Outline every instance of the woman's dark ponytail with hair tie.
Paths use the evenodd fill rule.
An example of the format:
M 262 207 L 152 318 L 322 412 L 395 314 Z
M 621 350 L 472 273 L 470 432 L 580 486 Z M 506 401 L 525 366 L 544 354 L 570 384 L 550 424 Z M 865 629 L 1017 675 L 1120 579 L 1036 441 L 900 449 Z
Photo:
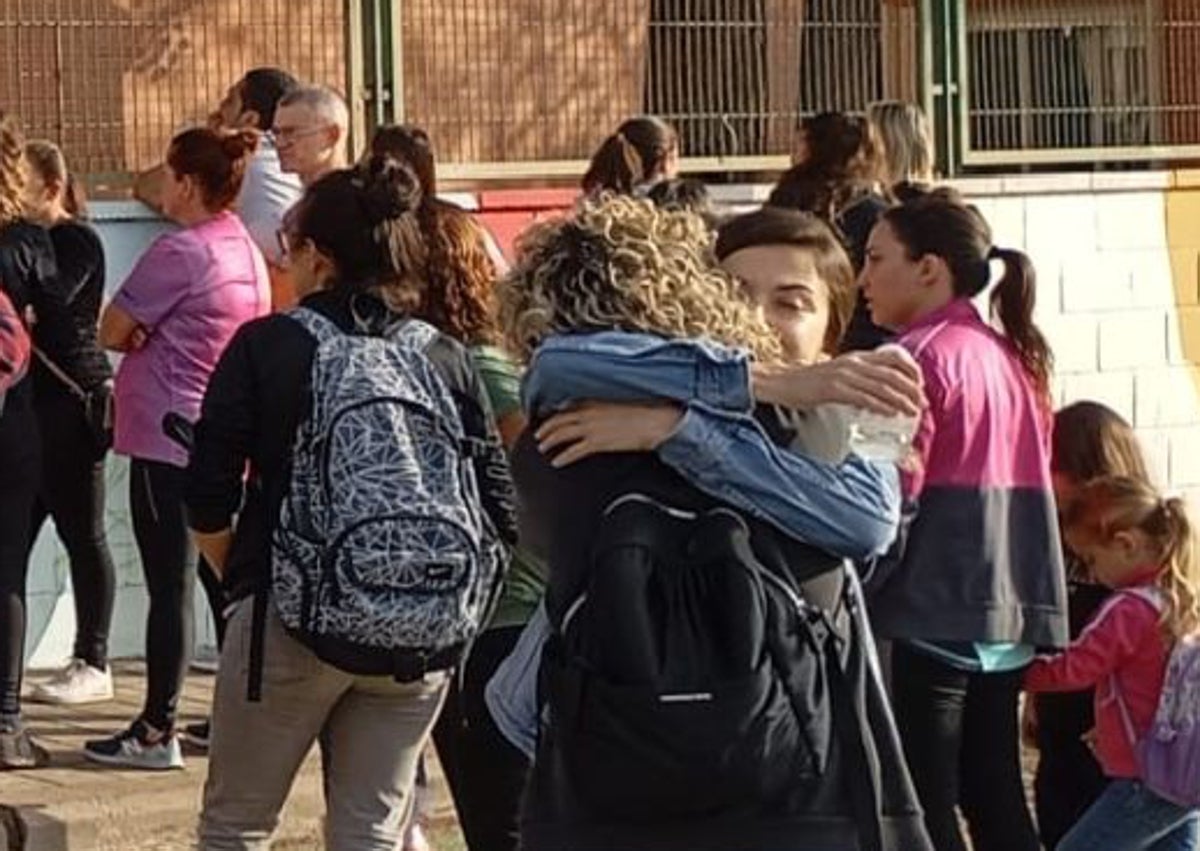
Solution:
M 988 258 L 1003 261 L 1004 274 L 991 293 L 990 301 L 992 314 L 1000 319 L 1006 335 L 1015 348 L 1023 366 L 1044 398 L 1049 399 L 1051 374 L 1053 367 L 1053 353 L 1048 342 L 1033 320 L 1036 297 L 1036 276 L 1034 267 L 1029 257 L 1020 251 L 992 246 L 988 252 Z

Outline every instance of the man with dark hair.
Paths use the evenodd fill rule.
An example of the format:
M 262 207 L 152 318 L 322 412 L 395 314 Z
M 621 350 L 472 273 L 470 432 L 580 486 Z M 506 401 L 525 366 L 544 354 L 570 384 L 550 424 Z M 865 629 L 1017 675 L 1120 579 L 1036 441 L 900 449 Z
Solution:
M 302 87 L 300 82 L 290 74 L 278 68 L 265 67 L 252 69 L 230 87 L 215 111 L 209 116 L 208 123 L 212 128 L 253 129 L 260 133 L 259 147 L 248 166 L 236 208 L 251 236 L 267 260 L 271 274 L 273 298 L 277 307 L 289 306 L 293 300 L 283 267 L 283 256 L 277 235 L 285 214 L 299 198 L 303 188 L 296 176 L 282 171 L 277 147 L 268 131 L 272 128 L 280 101 Z M 136 197 L 160 213 L 166 165 L 160 165 L 138 176 L 134 191 Z

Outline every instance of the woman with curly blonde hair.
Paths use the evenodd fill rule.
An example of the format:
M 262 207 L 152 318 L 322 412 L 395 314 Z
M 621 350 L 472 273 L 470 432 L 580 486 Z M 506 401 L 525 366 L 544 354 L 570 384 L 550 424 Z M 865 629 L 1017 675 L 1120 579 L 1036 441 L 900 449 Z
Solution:
M 526 412 L 536 430 L 519 439 L 512 466 L 525 506 L 524 541 L 548 555 L 549 578 L 542 626 L 548 635 L 544 654 L 522 641 L 514 658 L 533 658 L 546 707 L 535 742 L 522 732 L 517 712 L 529 678 L 514 684 L 512 704 L 489 688 L 488 701 L 506 734 L 536 753 L 522 817 L 522 847 L 532 850 L 609 846 L 628 849 L 768 848 L 819 840 L 828 848 L 858 849 L 855 821 L 878 818 L 859 809 L 848 775 L 885 789 L 881 805 L 891 833 L 879 848 L 927 849 L 912 791 L 876 676 L 854 663 L 848 678 L 858 714 L 835 709 L 830 724 L 863 742 L 879 771 L 873 774 L 853 755 L 832 758 L 826 774 L 781 796 L 763 786 L 749 789 L 724 768 L 693 779 L 692 791 L 653 781 L 658 738 L 645 739 L 646 722 L 661 732 L 666 715 L 650 709 L 606 745 L 604 765 L 581 757 L 578 707 L 571 682 L 586 690 L 598 711 L 585 724 L 631 723 L 624 697 L 610 704 L 613 691 L 632 696 L 641 685 L 614 672 L 659 636 L 652 623 L 629 645 L 646 612 L 690 605 L 657 584 L 650 567 L 611 553 L 629 551 L 613 538 L 617 515 L 654 539 L 665 517 L 707 516 L 706 534 L 731 513 L 746 526 L 751 548 L 776 574 L 794 577 L 814 605 L 827 607 L 856 659 L 871 642 L 865 620 L 837 602 L 859 593 L 842 560 L 880 551 L 895 534 L 898 507 L 895 471 L 857 460 L 835 467 L 786 450 L 791 438 L 776 410 L 756 405 L 750 390 L 774 389 L 771 402 L 794 400 L 832 376 L 864 366 L 892 370 L 869 356 L 818 372 L 819 380 L 801 387 L 770 324 L 743 298 L 735 279 L 714 265 L 708 235 L 700 219 L 624 196 L 586 201 L 570 218 L 537 226 L 521 243 L 517 265 L 501 286 L 501 324 L 510 347 L 530 363 L 523 390 Z M 567 432 L 584 399 L 670 399 L 629 416 L 630 438 L 617 448 L 584 448 L 546 433 L 547 417 Z M 771 735 L 753 759 L 799 759 L 796 741 Z M 692 730 L 692 745 L 715 733 L 690 726 L 691 715 L 682 710 L 677 730 Z M 635 577 L 628 593 L 606 594 L 610 575 Z M 703 573 L 709 552 L 703 546 L 682 557 Z M 647 782 L 667 805 L 645 804 Z M 754 706 L 747 714 L 747 736 L 758 736 Z M 754 619 L 730 601 L 733 622 Z M 705 632 L 701 638 L 726 646 L 725 637 Z M 673 659 L 689 651 L 668 641 Z
M 0 534 L 0 770 L 38 766 L 47 760 L 46 752 L 32 740 L 21 724 L 20 709 L 25 631 L 25 590 L 32 517 L 40 477 L 41 453 L 31 378 L 27 376 L 8 390 L 0 416 Z M 0 110 L 0 287 L 11 301 L 18 315 L 27 321 L 46 311 L 56 273 L 53 246 L 46 231 L 24 220 L 24 139 L 15 117 Z

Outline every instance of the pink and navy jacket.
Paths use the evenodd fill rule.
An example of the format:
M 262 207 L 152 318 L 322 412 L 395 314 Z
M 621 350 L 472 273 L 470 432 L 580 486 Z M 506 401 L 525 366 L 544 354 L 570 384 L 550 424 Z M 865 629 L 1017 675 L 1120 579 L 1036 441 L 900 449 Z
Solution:
M 1097 758 L 1105 774 L 1114 778 L 1135 779 L 1140 777 L 1133 744 L 1126 734 L 1114 687 L 1123 695 L 1134 733 L 1140 738 L 1151 727 L 1163 687 L 1169 655 L 1159 624 L 1159 610 L 1144 596 L 1124 590 L 1110 597 L 1067 650 L 1055 656 L 1037 658 L 1026 673 L 1025 688 L 1033 692 L 1065 692 L 1094 688 L 1094 705 Z M 1141 580 L 1149 581 L 1150 575 L 1142 575 Z
M 913 444 L 918 462 L 904 480 L 905 497 L 916 510 L 898 559 L 871 581 L 871 609 L 877 631 L 883 638 L 957 642 L 1009 642 L 1044 647 L 1065 646 L 1068 637 L 1065 573 L 1050 475 L 1050 415 L 1008 341 L 986 324 L 969 299 L 958 299 L 905 328 L 899 340 L 921 366 L 928 404 Z

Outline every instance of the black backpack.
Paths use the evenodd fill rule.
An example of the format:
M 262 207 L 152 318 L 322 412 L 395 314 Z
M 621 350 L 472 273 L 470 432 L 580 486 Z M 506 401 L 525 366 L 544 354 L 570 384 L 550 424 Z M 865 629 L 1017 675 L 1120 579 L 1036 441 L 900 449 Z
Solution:
M 853 702 L 847 673 L 849 633 L 834 626 L 846 598 L 845 570 L 834 558 L 815 581 L 833 586 L 829 606 L 814 605 L 794 578 L 766 567 L 755 551 L 755 525 L 727 507 L 687 512 L 638 493 L 614 500 L 600 522 L 585 585 L 554 627 L 543 658 L 540 688 L 551 715 L 554 750 L 576 800 L 593 819 L 652 824 L 718 815 L 784 810 L 818 786 L 834 749 L 847 753 L 860 769 L 849 795 L 868 849 L 878 845 L 878 808 L 869 757 L 862 740 L 863 723 Z

